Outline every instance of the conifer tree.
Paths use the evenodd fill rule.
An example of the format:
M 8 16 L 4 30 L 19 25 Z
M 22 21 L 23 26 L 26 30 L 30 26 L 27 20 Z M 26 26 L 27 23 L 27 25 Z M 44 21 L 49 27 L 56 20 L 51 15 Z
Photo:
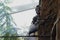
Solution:
M 4 39 L 2 40 L 18 40 L 18 38 L 5 38 L 7 36 L 17 36 L 17 34 L 18 36 L 17 31 L 14 27 L 15 24 L 11 15 L 10 12 L 12 12 L 11 8 L 6 5 L 8 2 L 8 0 L 2 0 L 4 1 L 0 0 L 0 36 L 5 36 Z

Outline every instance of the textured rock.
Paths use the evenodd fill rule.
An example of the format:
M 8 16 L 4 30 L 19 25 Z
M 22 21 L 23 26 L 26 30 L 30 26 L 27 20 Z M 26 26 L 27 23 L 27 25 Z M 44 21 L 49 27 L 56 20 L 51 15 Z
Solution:
M 45 40 L 45 38 L 47 39 L 46 40 L 50 39 L 51 40 L 51 38 L 52 36 L 48 38 L 49 37 L 46 37 L 46 35 L 51 35 L 51 31 L 54 23 L 56 20 L 58 11 L 57 10 L 57 0 L 41 0 L 41 10 L 40 11 L 41 15 L 41 19 L 44 20 L 46 20 L 42 23 L 43 24 L 39 26 L 39 30 L 40 28 L 38 35 L 39 33 L 39 37 L 40 35 L 44 37 L 40 37 L 39 40 Z M 45 34 L 45 37 L 44 36 Z

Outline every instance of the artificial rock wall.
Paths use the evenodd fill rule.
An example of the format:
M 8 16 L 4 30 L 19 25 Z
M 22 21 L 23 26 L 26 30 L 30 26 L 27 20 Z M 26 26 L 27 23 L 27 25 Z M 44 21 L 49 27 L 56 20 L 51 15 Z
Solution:
M 53 30 L 52 31 L 52 27 L 54 29 L 54 31 L 57 30 L 54 28 L 53 27 L 53 25 L 57 18 L 58 10 L 58 0 L 41 0 L 38 2 L 42 4 L 38 4 L 41 6 L 41 11 L 40 9 L 41 13 L 40 11 L 41 15 L 40 14 L 41 18 L 40 16 L 41 20 L 45 20 L 44 21 L 42 25 L 39 25 L 39 33 L 38 31 L 39 36 L 40 36 L 38 40 L 55 40 L 55 37 L 52 37 L 52 35 L 53 34 L 54 32 L 53 32 L 52 33 L 52 34 L 51 34 L 51 30 L 52 32 Z M 55 27 L 56 27 L 56 26 L 55 25 Z

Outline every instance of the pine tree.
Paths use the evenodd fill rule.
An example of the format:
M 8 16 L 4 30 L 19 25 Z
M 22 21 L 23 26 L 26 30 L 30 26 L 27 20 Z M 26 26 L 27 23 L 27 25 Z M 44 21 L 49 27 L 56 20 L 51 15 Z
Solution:
M 5 0 L 4 1 L 3 3 L 1 0 L 0 5 L 0 36 L 6 36 L 4 37 L 9 36 L 17 36 L 18 34 L 17 35 L 17 31 L 18 30 L 14 29 L 14 25 L 12 24 L 15 24 L 11 15 L 9 12 L 12 12 L 11 8 L 6 5 L 7 1 L 6 3 Z M 4 40 L 18 40 L 18 38 L 4 38 Z

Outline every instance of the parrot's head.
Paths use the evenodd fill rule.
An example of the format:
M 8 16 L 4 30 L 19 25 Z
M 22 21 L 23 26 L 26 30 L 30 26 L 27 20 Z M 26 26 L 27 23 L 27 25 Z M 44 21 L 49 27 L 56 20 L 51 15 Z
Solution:
M 38 16 L 39 14 L 40 16 L 40 7 L 41 6 L 37 5 L 35 10 Z

